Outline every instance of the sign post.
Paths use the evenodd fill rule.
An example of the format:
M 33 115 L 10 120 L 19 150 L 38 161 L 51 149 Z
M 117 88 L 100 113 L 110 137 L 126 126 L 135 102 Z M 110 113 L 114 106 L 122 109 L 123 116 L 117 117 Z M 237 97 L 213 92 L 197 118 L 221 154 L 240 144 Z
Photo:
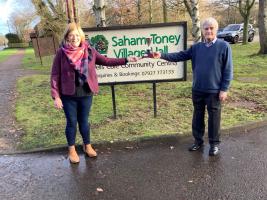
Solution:
M 136 56 L 144 58 L 136 62 L 132 62 L 125 65 L 117 66 L 109 66 L 97 65 L 96 67 L 98 79 L 100 85 L 112 85 L 112 97 L 113 101 L 114 117 L 116 117 L 116 113 L 115 92 L 114 85 L 119 84 L 152 83 L 153 85 L 153 94 L 154 116 L 155 118 L 157 115 L 156 88 L 156 83 L 163 82 L 182 81 L 186 81 L 186 62 L 171 62 L 164 60 L 151 58 L 151 52 L 156 51 L 163 53 L 171 53 L 185 50 L 187 46 L 187 26 L 186 22 L 177 22 L 173 23 L 166 23 L 142 25 L 129 26 L 86 28 L 83 29 L 91 45 L 102 55 L 112 58 L 126 58 L 130 56 Z

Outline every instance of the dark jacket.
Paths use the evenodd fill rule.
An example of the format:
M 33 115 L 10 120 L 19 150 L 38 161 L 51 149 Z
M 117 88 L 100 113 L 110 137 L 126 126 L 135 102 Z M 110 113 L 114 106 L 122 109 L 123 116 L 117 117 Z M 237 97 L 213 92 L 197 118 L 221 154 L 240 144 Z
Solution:
M 51 86 L 51 94 L 52 98 L 60 97 L 60 94 L 67 95 L 73 95 L 75 92 L 75 73 L 62 49 L 60 48 L 57 52 L 53 62 L 51 74 L 51 78 L 50 82 Z M 87 81 L 90 88 L 93 93 L 98 93 L 99 90 L 95 64 L 107 66 L 125 65 L 127 61 L 125 58 L 108 58 L 104 56 L 99 53 L 93 48 L 89 47 L 90 57 L 88 64 L 88 76 Z

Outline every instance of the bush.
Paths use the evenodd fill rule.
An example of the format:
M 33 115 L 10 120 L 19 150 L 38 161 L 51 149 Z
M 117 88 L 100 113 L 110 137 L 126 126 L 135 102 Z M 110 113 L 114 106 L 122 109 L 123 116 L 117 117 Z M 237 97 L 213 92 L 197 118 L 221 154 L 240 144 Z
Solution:
M 21 43 L 22 41 L 17 34 L 11 33 L 6 34 L 5 36 L 8 40 L 9 42 L 7 43 Z

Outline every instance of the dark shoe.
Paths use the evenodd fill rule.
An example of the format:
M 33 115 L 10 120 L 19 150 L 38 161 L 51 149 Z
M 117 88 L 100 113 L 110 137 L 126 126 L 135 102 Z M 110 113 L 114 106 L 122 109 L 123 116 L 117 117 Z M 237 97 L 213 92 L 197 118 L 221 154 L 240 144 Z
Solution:
M 202 147 L 204 145 L 202 143 L 198 144 L 200 143 L 195 143 L 190 147 L 187 149 L 190 151 L 196 151 Z
M 218 146 L 211 146 L 209 150 L 209 156 L 215 156 L 219 154 L 219 150 Z

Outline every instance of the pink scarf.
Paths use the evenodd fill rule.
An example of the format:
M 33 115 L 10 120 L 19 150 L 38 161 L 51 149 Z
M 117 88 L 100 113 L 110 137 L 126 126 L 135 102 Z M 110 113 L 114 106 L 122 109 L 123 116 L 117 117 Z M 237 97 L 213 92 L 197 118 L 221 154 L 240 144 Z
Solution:
M 86 80 L 88 76 L 88 45 L 85 41 L 84 43 L 80 43 L 82 44 L 78 47 L 75 47 L 71 45 L 67 44 L 62 45 L 62 47 L 61 47 L 63 51 L 67 57 L 71 65 L 74 69 L 75 70 L 77 70 L 83 79 Z

